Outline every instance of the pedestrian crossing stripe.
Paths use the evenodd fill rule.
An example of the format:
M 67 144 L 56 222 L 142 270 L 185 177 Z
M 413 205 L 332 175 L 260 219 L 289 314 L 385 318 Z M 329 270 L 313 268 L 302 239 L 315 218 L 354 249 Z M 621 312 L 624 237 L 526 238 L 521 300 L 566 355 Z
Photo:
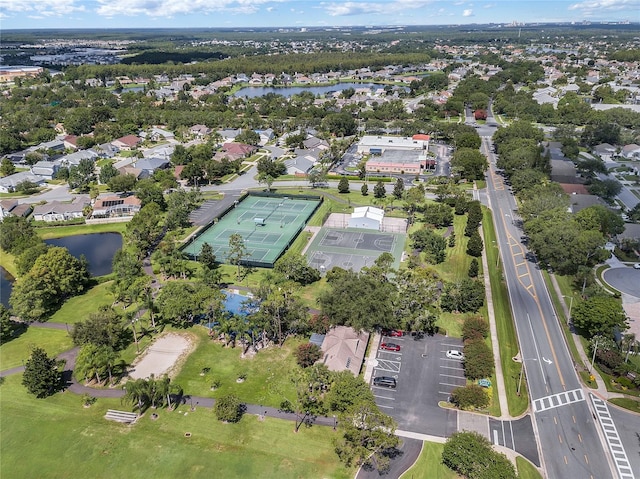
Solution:
M 534 412 L 540 412 L 573 403 L 584 401 L 585 399 L 582 389 L 575 389 L 577 390 L 568 391 L 548 396 L 534 400 L 533 403 Z
M 620 479 L 633 479 L 635 477 L 621 439 L 609 412 L 608 407 L 606 402 L 591 394 L 591 400 L 597 415 L 607 443 L 615 464 Z

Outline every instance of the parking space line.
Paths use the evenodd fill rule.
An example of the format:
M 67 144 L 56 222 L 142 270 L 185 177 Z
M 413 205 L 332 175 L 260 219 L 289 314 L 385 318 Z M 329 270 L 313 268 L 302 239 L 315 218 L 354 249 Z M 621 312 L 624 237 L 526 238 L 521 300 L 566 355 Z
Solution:
M 465 369 L 462 367 L 458 367 L 446 366 L 442 365 L 441 368 L 446 369 L 451 369 L 463 371 Z
M 451 393 L 451 391 L 447 392 L 441 391 L 439 391 L 439 393 L 445 395 L 449 396 Z
M 464 376 L 454 375 L 440 373 L 439 376 L 450 377 L 460 379 L 465 379 Z
M 393 406 L 389 406 L 377 404 L 378 407 L 383 408 L 390 409 L 394 409 L 394 407 Z
M 464 385 L 458 384 L 453 384 L 441 382 L 439 382 L 440 385 L 451 386 L 456 387 L 460 387 Z
M 459 344 L 455 344 L 441 343 L 441 346 L 448 346 L 457 348 L 461 348 L 463 346 Z M 446 353 L 447 350 L 442 350 L 440 351 Z
M 395 398 L 382 396 L 376 395 L 374 393 L 374 397 L 382 399 L 395 400 Z
M 384 371 L 389 372 L 396 373 L 400 372 L 398 370 L 382 368 L 380 367 L 376 367 L 375 370 L 380 371 Z
M 398 352 L 394 352 L 382 349 L 379 349 L 379 353 L 383 353 L 392 355 L 401 356 L 402 356 L 402 353 Z

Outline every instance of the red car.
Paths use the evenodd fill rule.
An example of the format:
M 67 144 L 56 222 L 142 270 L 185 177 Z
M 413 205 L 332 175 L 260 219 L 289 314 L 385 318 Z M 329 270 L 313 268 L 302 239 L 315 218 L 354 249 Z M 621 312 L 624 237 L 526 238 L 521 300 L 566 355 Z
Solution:
M 400 330 L 383 330 L 382 333 L 384 336 L 395 337 L 401 337 L 403 336 L 403 332 Z
M 389 351 L 400 351 L 401 347 L 399 345 L 392 343 L 383 343 L 380 345 L 380 349 L 386 350 Z

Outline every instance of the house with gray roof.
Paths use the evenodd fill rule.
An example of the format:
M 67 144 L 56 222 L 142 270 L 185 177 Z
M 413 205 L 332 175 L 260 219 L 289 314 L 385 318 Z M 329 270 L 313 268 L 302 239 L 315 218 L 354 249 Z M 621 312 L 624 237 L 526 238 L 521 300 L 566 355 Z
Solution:
M 46 180 L 52 180 L 57 172 L 59 168 L 59 163 L 50 161 L 40 161 L 32 165 L 30 169 L 31 173 L 42 177 Z
M 69 167 L 78 165 L 82 159 L 88 159 L 94 161 L 98 158 L 98 154 L 93 150 L 81 150 L 62 157 L 58 160 L 61 165 Z
M 303 156 L 297 156 L 294 158 L 283 161 L 286 167 L 288 175 L 299 175 L 297 176 L 307 175 L 310 170 L 312 169 L 316 162 L 312 160 Z
M 55 201 L 42 205 L 37 205 L 33 211 L 33 216 L 34 220 L 39 221 L 51 222 L 60 221 L 66 221 L 71 219 L 84 217 L 83 209 L 90 204 L 89 198 L 85 196 L 78 196 L 70 203 L 66 203 Z
M 43 184 L 45 180 L 41 176 L 35 175 L 29 171 L 22 171 L 5 177 L 0 179 L 0 193 L 10 193 L 15 191 L 17 185 L 25 181 L 29 181 L 39 186 Z
M 141 170 L 140 178 L 147 178 L 153 175 L 156 170 L 169 168 L 170 164 L 170 160 L 163 158 L 159 158 L 146 158 L 140 159 L 134 162 L 133 165 L 134 168 Z

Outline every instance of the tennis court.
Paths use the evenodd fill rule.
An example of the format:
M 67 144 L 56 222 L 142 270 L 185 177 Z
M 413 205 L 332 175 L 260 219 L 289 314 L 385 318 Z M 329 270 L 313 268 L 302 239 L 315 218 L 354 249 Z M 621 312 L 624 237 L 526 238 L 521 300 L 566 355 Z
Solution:
M 208 243 L 213 249 L 218 261 L 226 263 L 229 250 L 229 238 L 234 234 L 239 234 L 243 239 L 248 255 L 243 263 L 252 266 L 271 267 L 302 230 L 321 202 L 320 198 L 285 196 L 258 196 L 250 194 L 235 204 L 216 222 L 212 224 L 191 240 L 183 250 L 191 258 L 197 259 L 204 243 Z
M 348 270 L 359 271 L 364 267 L 370 267 L 381 254 L 385 252 L 392 254 L 395 260 L 394 267 L 399 267 L 406 235 L 399 233 L 373 232 L 350 228 L 341 229 L 327 228 L 322 228 L 309 247 L 306 253 L 308 264 L 321 272 L 326 272 L 336 266 Z

